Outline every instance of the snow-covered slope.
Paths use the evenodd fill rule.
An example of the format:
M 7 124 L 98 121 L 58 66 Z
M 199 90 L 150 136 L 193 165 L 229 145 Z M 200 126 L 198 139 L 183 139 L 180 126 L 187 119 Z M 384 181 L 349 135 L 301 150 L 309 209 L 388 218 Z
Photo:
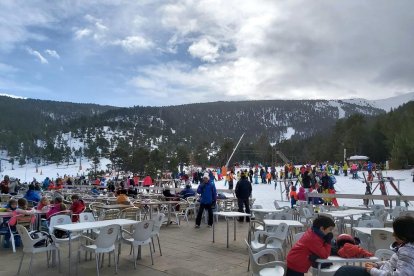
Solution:
M 369 101 L 374 107 L 380 108 L 388 112 L 389 111 L 393 108 L 396 108 L 408 102 L 413 101 L 414 101 L 414 92 L 410 92 L 412 93 L 403 94 L 401 95 L 388 98 L 379 100 L 375 100 Z

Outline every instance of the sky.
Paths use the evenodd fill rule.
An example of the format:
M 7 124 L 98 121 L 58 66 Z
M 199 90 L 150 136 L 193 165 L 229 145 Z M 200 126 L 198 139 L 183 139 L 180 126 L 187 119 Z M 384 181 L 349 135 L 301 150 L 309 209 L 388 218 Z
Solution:
M 382 99 L 414 91 L 414 35 L 414 1 L 408 0 L 391 1 L 385 0 L 310 1 L 288 0 L 141 0 L 137 1 L 105 0 L 0 0 L 0 93 L 30 98 L 121 106 L 162 106 L 204 102 L 273 99 L 340 99 L 351 98 Z

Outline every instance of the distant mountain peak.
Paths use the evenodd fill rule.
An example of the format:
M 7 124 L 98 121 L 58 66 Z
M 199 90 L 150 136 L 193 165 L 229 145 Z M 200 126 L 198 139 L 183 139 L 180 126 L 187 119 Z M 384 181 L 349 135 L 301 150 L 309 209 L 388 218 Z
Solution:
M 28 98 L 20 96 L 4 93 L 0 93 L 0 96 L 3 96 L 16 99 L 26 99 Z

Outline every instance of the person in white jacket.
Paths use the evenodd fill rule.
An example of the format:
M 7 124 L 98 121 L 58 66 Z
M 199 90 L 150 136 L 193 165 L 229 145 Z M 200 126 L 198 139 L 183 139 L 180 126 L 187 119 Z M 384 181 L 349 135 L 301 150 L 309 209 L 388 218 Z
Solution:
M 414 218 L 409 216 L 403 216 L 397 218 L 393 223 L 393 234 L 395 238 L 397 246 L 393 248 L 396 252 L 391 256 L 390 260 L 374 263 L 369 262 L 365 264 L 365 267 L 347 266 L 342 266 L 335 274 L 335 276 L 350 276 L 348 275 L 357 276 L 414 276 Z

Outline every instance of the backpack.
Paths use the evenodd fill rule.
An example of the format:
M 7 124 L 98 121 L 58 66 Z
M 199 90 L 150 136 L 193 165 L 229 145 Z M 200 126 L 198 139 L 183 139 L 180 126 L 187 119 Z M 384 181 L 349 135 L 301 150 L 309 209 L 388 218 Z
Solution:
M 43 239 L 34 244 L 35 249 L 36 248 L 43 247 L 47 247 L 48 245 L 54 243 L 50 234 L 42 231 L 33 231 L 35 232 L 30 232 L 30 234 L 29 234 L 32 239 L 36 239 L 43 238 Z

